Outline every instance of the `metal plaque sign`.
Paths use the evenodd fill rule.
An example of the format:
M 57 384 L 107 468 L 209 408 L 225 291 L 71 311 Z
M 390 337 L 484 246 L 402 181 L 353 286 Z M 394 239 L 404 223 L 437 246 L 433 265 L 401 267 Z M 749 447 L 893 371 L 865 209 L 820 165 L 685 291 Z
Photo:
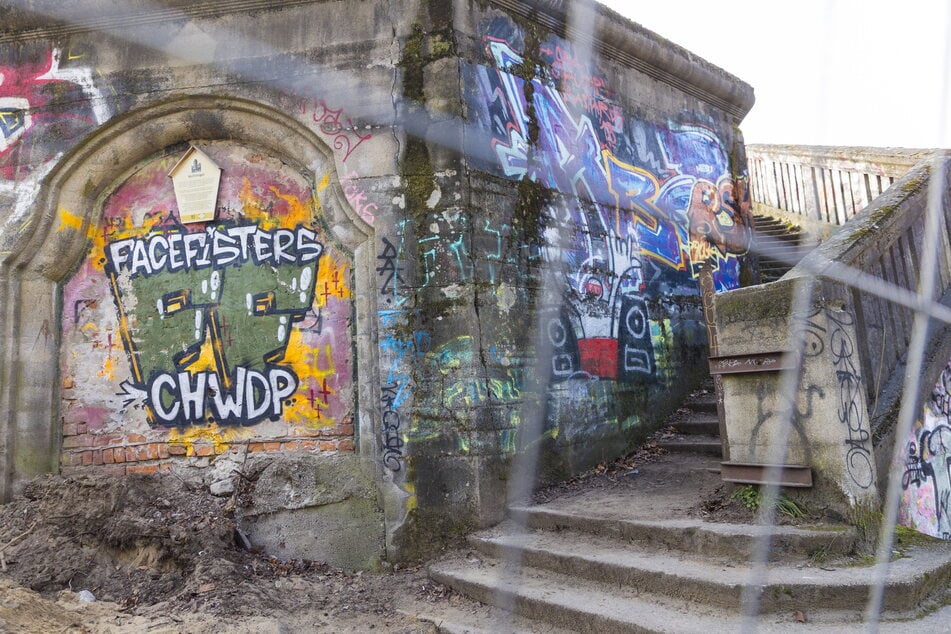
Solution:
M 192 146 L 168 173 L 172 180 L 180 217 L 180 221 L 184 224 L 214 220 L 220 179 L 221 170 L 209 156 Z

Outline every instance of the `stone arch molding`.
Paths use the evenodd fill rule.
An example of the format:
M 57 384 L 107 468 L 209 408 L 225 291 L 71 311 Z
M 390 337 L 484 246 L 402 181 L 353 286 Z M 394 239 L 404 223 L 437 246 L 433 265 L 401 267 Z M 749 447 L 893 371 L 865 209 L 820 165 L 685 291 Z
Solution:
M 224 141 L 255 146 L 303 167 L 316 184 L 329 173 L 331 184 L 316 191 L 326 222 L 337 239 L 352 253 L 356 294 L 356 376 L 373 377 L 374 351 L 368 343 L 373 324 L 358 291 L 371 284 L 373 231 L 348 204 L 338 181 L 332 150 L 316 135 L 300 123 L 275 110 L 250 101 L 224 97 L 198 96 L 173 100 L 135 110 L 104 125 L 58 162 L 46 179 L 41 194 L 34 205 L 30 226 L 9 252 L 0 255 L 0 445 L 0 500 L 8 499 L 24 479 L 57 470 L 60 446 L 59 403 L 59 339 L 61 312 L 60 285 L 86 254 L 88 228 L 98 223 L 103 200 L 129 168 L 171 146 L 194 140 Z M 360 430 L 361 454 L 372 465 L 372 429 Z M 366 411 L 368 388 L 359 385 L 356 394 L 358 412 Z

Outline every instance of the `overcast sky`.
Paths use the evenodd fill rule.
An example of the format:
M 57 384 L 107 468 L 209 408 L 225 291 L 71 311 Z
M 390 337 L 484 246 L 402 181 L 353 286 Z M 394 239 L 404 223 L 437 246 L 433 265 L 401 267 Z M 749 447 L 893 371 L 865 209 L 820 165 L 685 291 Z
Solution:
M 804 0 L 789 1 L 725 0 L 677 0 L 667 3 L 642 0 L 600 0 L 623 15 L 730 72 L 753 86 L 757 102 L 741 126 L 747 143 L 775 143 L 917 147 L 950 147 L 951 124 L 948 105 L 941 103 L 949 71 L 946 46 L 951 1 L 943 0 Z

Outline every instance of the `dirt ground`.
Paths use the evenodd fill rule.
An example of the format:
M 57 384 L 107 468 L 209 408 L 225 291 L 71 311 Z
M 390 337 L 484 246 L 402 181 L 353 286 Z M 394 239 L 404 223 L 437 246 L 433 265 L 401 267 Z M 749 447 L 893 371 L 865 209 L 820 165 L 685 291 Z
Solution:
M 400 570 L 382 574 L 346 572 L 317 562 L 283 562 L 240 548 L 231 500 L 218 498 L 172 478 L 91 476 L 69 477 L 49 476 L 33 481 L 22 495 L 0 509 L 0 631 L 21 633 L 190 632 L 433 632 L 435 626 L 399 612 L 397 608 L 413 614 L 436 602 L 449 603 L 461 600 L 427 579 L 422 569 Z

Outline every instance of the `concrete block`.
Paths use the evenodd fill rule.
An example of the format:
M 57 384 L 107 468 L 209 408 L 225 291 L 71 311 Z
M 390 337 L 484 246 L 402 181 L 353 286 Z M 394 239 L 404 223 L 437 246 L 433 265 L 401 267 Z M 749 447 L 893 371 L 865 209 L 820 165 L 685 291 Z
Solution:
M 272 555 L 285 559 L 301 558 L 317 560 L 348 568 L 371 569 L 377 567 L 382 556 L 383 540 L 383 517 L 375 490 L 358 457 L 344 454 L 321 454 L 278 457 L 266 465 L 257 478 L 249 505 L 239 509 L 239 521 L 253 543 Z
M 289 510 L 281 510 L 270 513 L 244 518 L 241 523 L 253 544 L 262 548 L 268 553 L 281 559 L 305 559 L 321 561 L 342 568 L 371 570 L 379 567 L 383 549 L 383 526 L 382 513 L 373 499 L 355 498 L 338 502 Z

